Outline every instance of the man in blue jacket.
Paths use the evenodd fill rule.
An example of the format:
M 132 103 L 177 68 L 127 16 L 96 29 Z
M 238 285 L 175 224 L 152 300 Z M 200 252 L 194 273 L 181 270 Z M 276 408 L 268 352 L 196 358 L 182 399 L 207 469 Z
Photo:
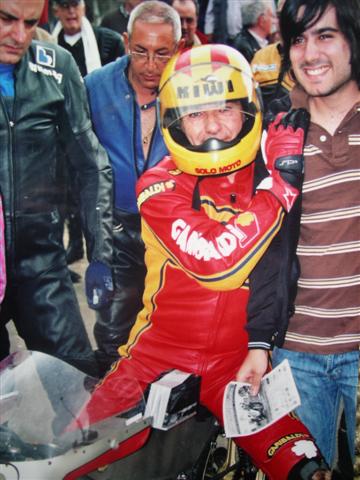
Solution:
M 98 358 L 105 372 L 118 357 L 118 347 L 126 342 L 129 332 L 142 305 L 142 298 L 146 269 L 144 263 L 144 248 L 140 233 L 140 217 L 136 202 L 135 184 L 143 172 L 160 161 L 167 152 L 161 133 L 156 123 L 156 96 L 161 74 L 167 62 L 181 45 L 181 25 L 178 13 L 163 1 L 148 1 L 142 3 L 132 10 L 128 25 L 128 31 L 124 36 L 127 55 L 85 77 L 94 129 L 101 143 L 108 153 L 113 170 L 114 182 L 113 270 L 115 291 L 112 305 L 98 310 L 94 332 L 98 347 Z
M 84 0 L 54 0 L 54 13 L 59 20 L 51 33 L 58 44 L 70 52 L 75 60 L 83 77 L 90 73 L 94 70 L 115 60 L 125 53 L 122 37 L 117 33 L 107 28 L 92 26 L 86 15 L 86 6 Z M 69 240 L 66 253 L 68 265 L 84 257 L 83 238 L 81 222 L 79 191 L 78 186 L 79 182 L 75 172 L 71 170 L 68 175 L 67 184 L 67 193 L 65 213 Z M 74 271 L 70 271 L 73 282 L 80 281 L 80 276 Z

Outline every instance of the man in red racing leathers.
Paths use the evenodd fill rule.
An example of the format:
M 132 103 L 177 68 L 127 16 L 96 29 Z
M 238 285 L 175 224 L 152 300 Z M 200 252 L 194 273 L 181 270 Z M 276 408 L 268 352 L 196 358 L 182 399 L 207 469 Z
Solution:
M 253 190 L 255 157 L 259 147 L 261 132 L 261 117 L 250 68 L 240 53 L 225 45 L 205 45 L 174 56 L 164 71 L 160 84 L 159 101 L 160 120 L 164 138 L 171 155 L 143 175 L 137 185 L 138 203 L 142 217 L 142 233 L 146 248 L 147 273 L 143 309 L 138 316 L 127 343 L 119 349 L 121 358 L 97 388 L 87 408 L 90 424 L 122 408 L 122 403 L 118 380 L 123 376 L 135 377 L 144 389 L 164 371 L 174 368 L 201 375 L 200 401 L 221 421 L 223 417 L 222 405 L 225 386 L 234 379 L 251 382 L 254 393 L 258 391 L 260 379 L 268 368 L 268 335 L 262 334 L 261 326 L 247 326 L 248 278 L 251 271 L 279 229 L 283 218 L 297 197 L 302 175 L 302 149 L 308 117 L 302 109 L 278 117 L 268 130 L 264 148 L 269 176 L 260 182 L 254 195 Z M 325 478 L 325 466 L 310 434 L 303 424 L 292 416 L 286 416 L 271 426 L 255 434 L 236 438 L 235 442 L 250 454 L 256 464 L 272 479 Z

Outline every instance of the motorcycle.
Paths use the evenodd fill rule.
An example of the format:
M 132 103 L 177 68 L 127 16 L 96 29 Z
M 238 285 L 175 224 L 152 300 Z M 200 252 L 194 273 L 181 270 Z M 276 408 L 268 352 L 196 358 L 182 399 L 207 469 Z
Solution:
M 152 418 L 145 415 L 146 400 L 136 380 L 129 378 L 121 378 L 121 390 L 127 398 L 124 404 L 132 406 L 91 425 L 87 424 L 85 415 L 80 415 L 91 396 L 98 381 L 59 359 L 40 352 L 20 351 L 12 354 L 0 363 L 0 480 L 214 480 L 252 480 L 262 478 L 245 453 L 230 440 L 226 439 L 216 419 L 206 410 L 199 406 L 197 414 L 167 431 L 158 430 L 151 428 Z

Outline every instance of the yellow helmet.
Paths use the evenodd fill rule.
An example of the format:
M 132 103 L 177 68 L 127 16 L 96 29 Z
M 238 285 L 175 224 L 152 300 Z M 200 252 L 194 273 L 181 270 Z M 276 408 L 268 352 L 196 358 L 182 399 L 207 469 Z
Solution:
M 190 174 L 199 176 L 229 173 L 250 164 L 255 158 L 259 147 L 262 127 L 260 103 L 257 97 L 255 85 L 250 66 L 244 57 L 236 50 L 226 45 L 210 44 L 192 48 L 176 55 L 169 61 L 162 74 L 159 86 L 158 109 L 160 124 L 166 145 L 179 169 Z M 181 118 L 194 112 L 224 108 L 228 102 L 240 102 L 243 119 L 242 127 L 235 139 L 228 141 L 208 137 L 201 145 L 192 145 L 181 129 Z

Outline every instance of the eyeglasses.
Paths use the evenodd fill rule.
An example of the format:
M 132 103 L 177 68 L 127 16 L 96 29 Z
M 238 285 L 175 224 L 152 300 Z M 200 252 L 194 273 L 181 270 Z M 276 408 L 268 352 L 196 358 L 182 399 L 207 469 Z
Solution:
M 155 62 L 156 64 L 160 65 L 164 65 L 170 60 L 171 56 L 172 55 L 167 55 L 156 53 L 152 54 L 148 52 L 130 51 L 129 52 L 130 56 L 131 54 L 132 59 L 139 63 L 145 63 L 150 61 L 151 60 Z

